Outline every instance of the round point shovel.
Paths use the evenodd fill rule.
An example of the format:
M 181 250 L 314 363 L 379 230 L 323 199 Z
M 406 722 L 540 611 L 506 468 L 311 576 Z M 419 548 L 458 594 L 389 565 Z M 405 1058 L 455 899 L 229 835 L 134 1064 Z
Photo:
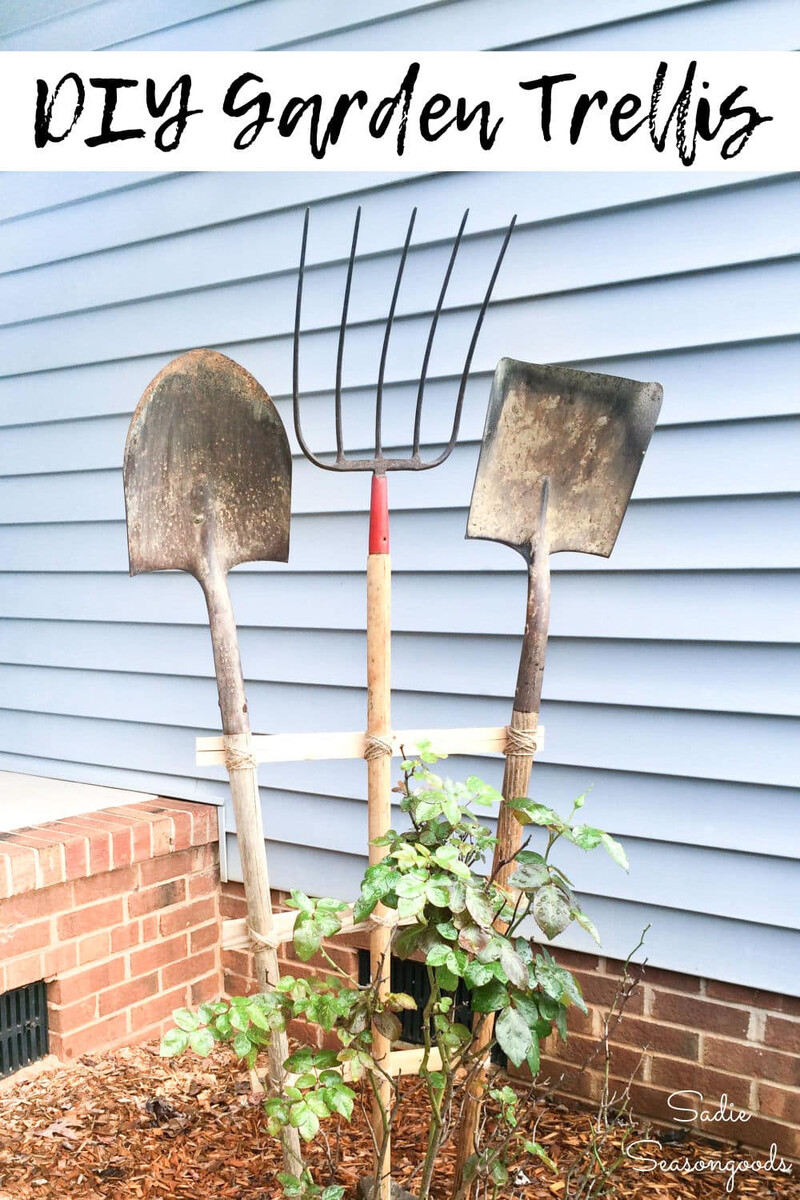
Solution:
M 536 365 L 504 357 L 495 371 L 468 520 L 467 537 L 500 541 L 521 553 L 528 567 L 528 593 L 525 625 L 509 734 L 502 794 L 505 801 L 528 795 L 547 644 L 550 601 L 549 555 L 563 550 L 610 556 L 662 404 L 661 385 L 547 365 Z M 493 870 L 498 885 L 507 883 L 521 839 L 521 828 L 505 802 L 499 812 Z M 472 1084 L 461 1122 L 455 1194 L 466 1192 L 463 1167 L 474 1150 L 483 1079 L 480 1072 Z M 486 1047 L 492 1035 L 492 1021 L 483 1022 L 480 1044 Z
M 241 562 L 260 560 L 287 561 L 289 544 L 291 460 L 286 434 L 273 402 L 256 380 L 238 364 L 213 350 L 195 350 L 170 362 L 148 386 L 132 418 L 125 449 L 124 482 L 131 573 L 175 569 L 191 573 L 202 586 L 207 605 L 231 792 L 243 870 L 248 922 L 254 944 L 256 975 L 262 991 L 275 985 L 279 977 L 277 950 L 269 940 L 273 924 L 263 826 L 236 626 L 227 581 L 228 569 Z M 273 1033 L 269 1047 L 269 1077 L 275 1091 L 281 1089 L 288 1050 L 286 1033 Z M 287 1127 L 283 1136 L 284 1166 L 295 1175 L 302 1169 L 298 1131 Z

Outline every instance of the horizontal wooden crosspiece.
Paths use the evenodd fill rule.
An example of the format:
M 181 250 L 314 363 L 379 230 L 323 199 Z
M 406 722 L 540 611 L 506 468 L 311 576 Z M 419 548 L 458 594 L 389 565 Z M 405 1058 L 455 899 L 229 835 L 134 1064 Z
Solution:
M 250 746 L 256 763 L 267 762 L 314 761 L 341 759 L 365 759 L 368 755 L 368 736 L 361 732 L 252 735 Z M 434 750 L 441 753 L 479 755 L 507 753 L 509 738 L 508 727 L 502 726 L 440 730 L 410 730 L 393 732 L 385 736 L 386 743 L 391 746 L 392 757 L 399 757 L 403 753 L 413 756 L 417 746 L 422 742 L 429 742 Z M 226 744 L 222 736 L 205 736 L 196 738 L 196 765 L 201 766 L 226 765 Z M 538 726 L 535 732 L 535 753 L 544 749 L 544 726 Z

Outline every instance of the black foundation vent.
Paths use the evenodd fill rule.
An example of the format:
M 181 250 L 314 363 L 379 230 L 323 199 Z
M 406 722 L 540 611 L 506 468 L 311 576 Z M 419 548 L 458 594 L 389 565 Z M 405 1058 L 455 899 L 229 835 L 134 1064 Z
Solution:
M 48 1040 L 46 990 L 44 982 L 40 981 L 0 994 L 0 1077 L 5 1077 L 25 1066 L 46 1056 L 48 1052 Z
M 403 992 L 413 997 L 417 1004 L 417 1011 L 406 1011 L 399 1014 L 402 1026 L 401 1040 L 414 1045 L 421 1045 L 424 1041 L 422 1026 L 422 1012 L 430 994 L 426 967 L 422 961 L 391 959 L 391 991 Z M 462 981 L 455 996 L 455 1001 L 458 1020 L 467 1025 L 471 1024 L 472 1017 L 467 990 Z M 370 982 L 370 959 L 368 950 L 359 950 L 359 983 L 363 986 Z M 506 1061 L 503 1052 L 496 1046 L 492 1053 L 492 1060 L 504 1068 Z

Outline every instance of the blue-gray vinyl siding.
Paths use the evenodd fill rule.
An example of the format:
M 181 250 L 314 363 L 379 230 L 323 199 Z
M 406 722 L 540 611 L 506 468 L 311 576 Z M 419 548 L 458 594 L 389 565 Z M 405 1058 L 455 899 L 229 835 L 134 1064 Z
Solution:
M 0 768 L 227 803 L 224 776 L 194 767 L 194 736 L 216 731 L 218 715 L 202 592 L 187 575 L 128 577 L 120 464 L 129 416 L 147 382 L 174 354 L 205 343 L 234 356 L 265 384 L 288 422 L 293 291 L 303 209 L 313 207 L 301 369 L 308 437 L 320 450 L 332 446 L 331 402 L 338 309 L 354 207 L 365 208 L 346 365 L 346 435 L 354 450 L 366 447 L 384 314 L 409 209 L 420 210 L 388 366 L 386 444 L 402 447 L 408 437 L 416 371 L 448 246 L 464 207 L 471 206 L 469 231 L 436 339 L 423 433 L 428 448 L 446 435 L 456 379 L 501 230 L 513 210 L 520 220 L 478 345 L 458 448 L 447 466 L 424 476 L 392 478 L 394 721 L 397 727 L 505 723 L 511 704 L 524 602 L 522 561 L 505 547 L 463 538 L 491 371 L 501 354 L 662 381 L 665 407 L 612 559 L 554 556 L 552 618 L 543 707 L 547 746 L 534 771 L 534 795 L 561 806 L 593 784 L 586 812 L 626 843 L 630 876 L 596 854 L 566 856 L 610 956 L 625 956 L 647 923 L 650 961 L 671 968 L 798 994 L 800 622 L 800 259 L 800 177 L 706 174 L 377 175 L 365 174 L 4 175 L 0 187 Z M 794 48 L 800 36 L 798 6 L 780 0 L 604 3 L 529 4 L 529 0 L 459 0 L 449 3 L 178 0 L 167 7 L 152 0 L 14 0 L 0 14 L 2 49 L 491 48 L 661 49 Z M 237 568 L 232 580 L 254 723 L 261 730 L 356 729 L 364 725 L 364 567 L 368 487 L 365 478 L 333 478 L 295 457 L 291 562 Z M 358 762 L 260 768 L 273 882 L 351 896 L 365 862 L 365 772 Z M 497 760 L 464 759 L 450 768 L 498 779 Z M 228 835 L 230 874 L 240 871 L 233 834 Z M 582 932 L 562 941 L 587 949 Z

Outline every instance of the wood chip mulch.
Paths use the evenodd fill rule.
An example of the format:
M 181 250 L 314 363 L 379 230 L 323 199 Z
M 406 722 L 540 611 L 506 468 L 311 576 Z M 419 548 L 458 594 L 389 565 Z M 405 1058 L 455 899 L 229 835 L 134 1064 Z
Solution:
M 274 1200 L 281 1194 L 274 1172 L 281 1169 L 279 1146 L 266 1132 L 259 1096 L 252 1094 L 248 1074 L 222 1052 L 205 1061 L 188 1056 L 179 1060 L 162 1060 L 153 1045 L 102 1054 L 22 1080 L 0 1095 L 0 1200 L 27 1200 L 108 1198 L 129 1200 Z M 719 1200 L 726 1196 L 800 1198 L 798 1168 L 793 1176 L 744 1172 L 736 1176 L 733 1192 L 726 1191 L 727 1175 L 681 1171 L 641 1174 L 625 1161 L 615 1178 L 615 1191 L 603 1193 L 627 1200 Z M 563 1172 L 576 1159 L 587 1159 L 590 1117 L 580 1110 L 551 1102 L 540 1119 L 537 1136 Z M 394 1179 L 405 1183 L 422 1156 L 428 1121 L 419 1082 L 410 1078 L 402 1083 L 403 1106 L 394 1137 Z M 338 1160 L 337 1179 L 352 1200 L 358 1180 L 369 1173 L 371 1152 L 363 1114 L 358 1110 L 352 1125 L 342 1122 L 329 1136 Z M 504 1200 L 568 1200 L 567 1185 L 543 1166 L 525 1164 L 525 1171 L 504 1194 Z M 678 1146 L 665 1146 L 665 1154 L 682 1162 L 717 1157 L 737 1161 L 754 1156 L 699 1140 L 687 1140 Z M 446 1200 L 455 1151 L 452 1145 L 445 1148 L 435 1190 L 436 1200 Z M 311 1149 L 308 1159 L 318 1181 L 326 1184 L 322 1149 Z M 604 1152 L 613 1157 L 622 1135 L 613 1133 Z

